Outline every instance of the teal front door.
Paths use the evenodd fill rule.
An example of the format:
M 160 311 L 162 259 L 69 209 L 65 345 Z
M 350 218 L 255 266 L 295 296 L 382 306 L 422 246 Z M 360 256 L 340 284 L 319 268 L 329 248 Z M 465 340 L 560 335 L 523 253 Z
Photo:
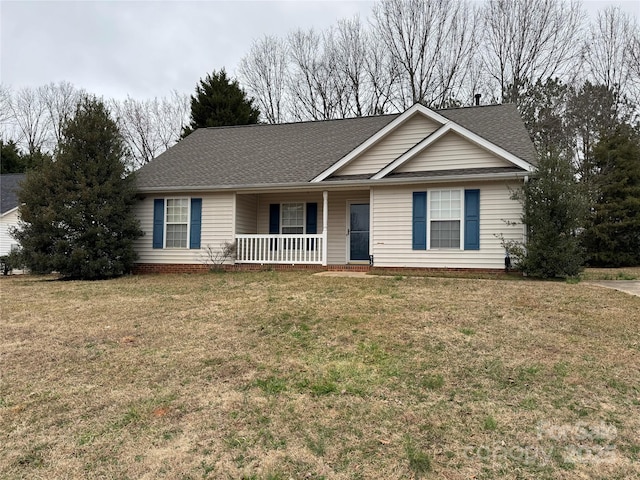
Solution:
M 369 204 L 350 204 L 349 211 L 349 221 L 350 225 L 348 234 L 349 238 L 349 250 L 350 254 L 349 261 L 369 261 L 369 234 L 370 227 Z

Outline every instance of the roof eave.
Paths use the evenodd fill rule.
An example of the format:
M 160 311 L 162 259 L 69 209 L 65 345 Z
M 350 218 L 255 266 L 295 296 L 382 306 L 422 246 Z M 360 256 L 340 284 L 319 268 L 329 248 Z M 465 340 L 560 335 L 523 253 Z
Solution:
M 10 214 L 18 210 L 19 206 L 16 206 L 12 208 L 1 213 L 0 216 L 4 217 L 5 216 Z
M 175 192 L 194 193 L 232 192 L 253 193 L 276 190 L 329 190 L 347 187 L 367 187 L 379 185 L 399 185 L 421 183 L 449 183 L 459 181 L 497 180 L 511 179 L 518 180 L 523 179 L 531 173 L 523 170 L 518 172 L 488 173 L 478 173 L 458 175 L 457 174 L 437 176 L 356 180 L 335 180 L 328 182 L 306 182 L 271 184 L 208 186 L 192 186 L 188 187 L 180 186 L 138 188 L 137 193 L 142 194 L 162 194 Z

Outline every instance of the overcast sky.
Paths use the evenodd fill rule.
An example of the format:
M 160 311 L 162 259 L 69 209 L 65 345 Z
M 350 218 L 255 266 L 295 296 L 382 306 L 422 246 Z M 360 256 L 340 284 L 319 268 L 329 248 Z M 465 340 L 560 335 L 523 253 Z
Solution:
M 370 1 L 70 1 L 14 1 L 0 0 L 0 82 L 15 89 L 65 80 L 92 93 L 109 98 L 124 98 L 128 95 L 140 99 L 166 96 L 172 89 L 191 94 L 198 80 L 212 71 L 224 67 L 234 77 L 239 60 L 247 53 L 253 40 L 266 34 L 282 36 L 297 28 L 322 30 L 338 20 L 359 14 L 362 19 L 368 19 L 374 2 Z M 584 5 L 590 13 L 609 4 L 616 4 L 640 18 L 640 0 L 619 0 L 615 1 L 585 1 Z

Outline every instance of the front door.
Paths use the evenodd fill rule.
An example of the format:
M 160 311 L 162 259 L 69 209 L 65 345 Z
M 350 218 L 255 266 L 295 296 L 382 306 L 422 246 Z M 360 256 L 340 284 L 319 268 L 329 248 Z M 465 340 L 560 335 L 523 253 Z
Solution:
M 354 203 L 349 205 L 349 228 L 348 232 L 349 256 L 349 261 L 369 261 L 369 231 L 370 227 L 369 204 L 358 204 Z

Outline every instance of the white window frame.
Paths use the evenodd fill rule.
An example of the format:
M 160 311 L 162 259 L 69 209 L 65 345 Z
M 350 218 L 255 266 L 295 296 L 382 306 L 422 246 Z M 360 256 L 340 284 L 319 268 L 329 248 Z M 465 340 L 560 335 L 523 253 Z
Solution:
M 190 244 L 191 222 L 191 197 L 169 197 L 164 199 L 164 211 L 163 226 L 164 230 L 163 247 L 167 249 L 185 250 L 189 249 Z M 167 246 L 167 225 L 180 225 L 184 222 L 168 222 L 168 205 L 169 201 L 174 201 L 176 200 L 186 200 L 187 204 L 187 214 L 186 225 L 187 229 L 186 244 L 184 247 L 180 246 Z
M 283 231 L 284 228 L 289 228 L 292 226 L 284 226 L 284 211 L 285 205 L 302 205 L 302 233 L 287 234 L 290 235 L 302 235 L 306 234 L 306 226 L 307 222 L 306 213 L 307 215 L 306 208 L 306 202 L 297 202 L 291 201 L 293 202 L 284 202 L 280 204 L 280 224 L 279 226 L 280 230 L 280 234 L 284 234 Z
M 464 223 L 463 219 L 465 218 L 464 205 L 464 188 L 439 188 L 437 189 L 427 190 L 427 250 L 440 251 L 447 251 L 464 250 Z M 459 221 L 460 228 L 459 245 L 458 247 L 431 247 L 432 237 L 431 227 L 433 221 Z M 431 206 L 432 204 L 433 192 L 442 192 L 445 191 L 453 192 L 455 191 L 459 192 L 460 209 L 459 210 L 460 214 L 459 218 L 451 218 L 453 217 L 433 219 Z

